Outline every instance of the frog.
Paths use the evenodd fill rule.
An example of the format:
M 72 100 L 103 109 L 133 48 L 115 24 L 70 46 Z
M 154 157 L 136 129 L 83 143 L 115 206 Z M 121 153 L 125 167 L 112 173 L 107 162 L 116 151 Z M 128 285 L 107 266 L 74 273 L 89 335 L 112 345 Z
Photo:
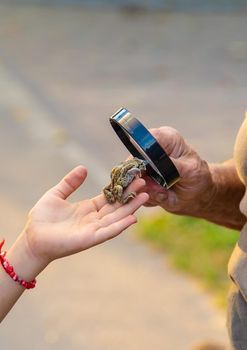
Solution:
M 135 157 L 121 163 L 113 168 L 111 172 L 111 183 L 103 188 L 103 192 L 105 196 L 108 203 L 114 203 L 117 201 L 120 203 L 124 204 L 128 202 L 136 196 L 136 192 L 132 192 L 126 195 L 124 193 L 125 188 L 127 188 L 130 183 L 136 178 L 142 176 L 146 170 L 147 161 L 143 160 Z

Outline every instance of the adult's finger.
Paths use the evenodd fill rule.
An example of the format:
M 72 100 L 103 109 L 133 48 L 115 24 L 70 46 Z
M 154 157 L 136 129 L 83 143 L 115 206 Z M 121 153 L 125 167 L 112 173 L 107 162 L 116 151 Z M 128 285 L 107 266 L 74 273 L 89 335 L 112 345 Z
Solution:
M 177 130 L 171 127 L 167 126 L 162 126 L 162 127 L 154 129 L 149 130 L 151 134 L 155 137 L 160 145 L 170 157 L 178 158 L 186 152 L 188 147 L 184 139 Z

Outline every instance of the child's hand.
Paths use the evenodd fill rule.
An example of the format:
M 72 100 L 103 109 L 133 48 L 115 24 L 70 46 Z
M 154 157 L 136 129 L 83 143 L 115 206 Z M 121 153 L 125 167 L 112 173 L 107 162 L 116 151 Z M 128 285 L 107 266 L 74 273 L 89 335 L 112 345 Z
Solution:
M 148 193 L 140 193 L 130 202 L 124 205 L 118 203 L 108 204 L 103 194 L 91 199 L 85 200 L 75 203 L 71 203 L 67 201 L 68 196 L 72 194 L 85 180 L 87 173 L 85 167 L 79 166 L 73 170 L 57 185 L 51 189 L 41 198 L 30 212 L 28 221 L 22 233 L 7 252 L 6 257 L 7 261 L 14 267 L 14 272 L 23 280 L 28 281 L 32 281 L 52 260 L 79 252 L 110 239 L 116 236 L 129 226 L 137 221 L 133 213 L 148 200 Z M 18 283 L 14 282 L 3 269 L 0 269 L 0 279 L 1 283 L 0 294 L 0 323 L 18 299 L 25 289 Z M 144 186 L 146 182 L 142 179 L 137 179 L 129 186 L 128 191 L 132 191 L 139 192 Z
M 22 235 L 26 243 L 26 247 L 29 251 L 30 256 L 44 268 L 48 263 L 55 259 L 76 253 L 115 237 L 128 227 L 137 221 L 133 213 L 148 200 L 148 195 L 145 193 L 138 194 L 135 199 L 124 205 L 118 203 L 108 204 L 103 194 L 91 199 L 85 200 L 75 203 L 71 203 L 66 200 L 84 181 L 87 175 L 87 171 L 84 167 L 80 166 L 73 170 L 58 184 L 47 192 L 37 203 L 29 213 L 29 219 Z M 128 191 L 140 191 L 145 184 L 144 179 L 137 179 L 129 187 Z

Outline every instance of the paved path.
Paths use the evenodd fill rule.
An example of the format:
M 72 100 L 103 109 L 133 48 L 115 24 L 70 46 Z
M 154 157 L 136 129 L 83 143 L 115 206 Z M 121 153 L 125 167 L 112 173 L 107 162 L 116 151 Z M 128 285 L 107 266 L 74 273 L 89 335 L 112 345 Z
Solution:
M 11 7 L 3 6 L 0 10 L 1 63 L 0 68 L 0 157 L 2 164 L 0 187 L 1 199 L 0 203 L 1 211 L 0 230 L 10 243 L 21 229 L 28 210 L 41 194 L 74 165 L 83 162 L 89 169 L 90 175 L 87 184 L 75 198 L 96 194 L 108 180 L 109 169 L 127 154 L 111 130 L 106 118 L 122 104 L 135 112 L 147 126 L 172 125 L 178 128 L 206 158 L 215 161 L 231 156 L 234 139 L 245 109 L 246 35 L 246 18 L 241 16 L 142 15 L 128 16 L 124 13 L 102 13 L 60 8 Z M 163 258 L 135 240 L 130 232 L 113 241 L 74 257 L 65 259 L 50 266 L 45 274 L 39 278 L 37 289 L 25 295 L 1 326 L 0 335 L 3 349 L 72 349 L 104 350 L 109 349 L 169 349 L 182 350 L 191 349 L 196 342 L 206 339 L 226 340 L 224 316 L 214 309 L 208 297 L 203 294 L 195 284 L 169 268 Z M 60 283 L 65 269 L 74 270 L 68 282 Z

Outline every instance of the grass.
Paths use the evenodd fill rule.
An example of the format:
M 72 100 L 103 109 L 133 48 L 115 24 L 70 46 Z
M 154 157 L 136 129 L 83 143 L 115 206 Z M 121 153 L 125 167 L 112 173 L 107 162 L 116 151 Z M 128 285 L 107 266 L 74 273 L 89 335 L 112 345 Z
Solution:
M 162 212 L 154 214 L 152 218 L 148 217 L 142 217 L 139 221 L 137 228 L 137 235 L 147 240 L 164 252 L 173 266 L 182 271 L 197 279 L 207 291 L 212 292 L 218 305 L 224 307 L 226 303 L 226 297 L 230 283 L 227 274 L 227 265 L 229 258 L 238 238 L 239 232 L 212 224 L 203 220 L 173 215 Z

